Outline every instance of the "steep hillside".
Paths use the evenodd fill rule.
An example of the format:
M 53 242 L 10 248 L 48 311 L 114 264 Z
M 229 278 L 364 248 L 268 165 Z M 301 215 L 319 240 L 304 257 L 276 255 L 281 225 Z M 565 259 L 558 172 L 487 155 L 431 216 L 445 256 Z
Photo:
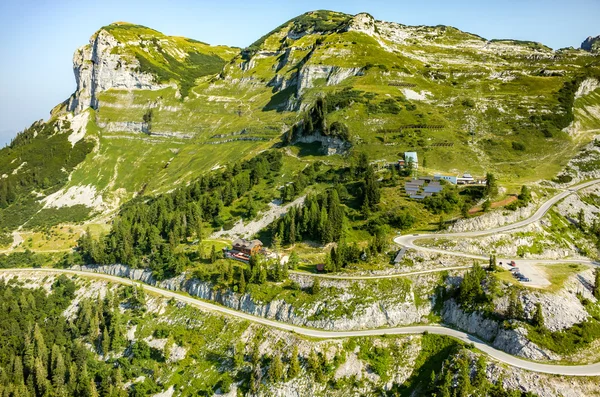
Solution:
M 346 125 L 356 149 L 370 152 L 373 158 L 395 159 L 399 152 L 411 149 L 427 153 L 428 165 L 432 170 L 459 172 L 469 170 L 477 174 L 493 170 L 502 175 L 503 179 L 526 179 L 550 178 L 561 168 L 580 142 L 591 137 L 565 130 L 573 121 L 573 101 L 575 92 L 585 77 L 598 80 L 597 57 L 583 51 L 564 50 L 555 52 L 539 43 L 504 40 L 488 40 L 447 26 L 427 27 L 412 27 L 374 20 L 369 14 L 360 14 L 354 17 L 330 12 L 318 12 L 304 15 L 283 25 L 245 50 L 224 71 L 225 80 L 250 85 L 266 84 L 273 87 L 273 95 L 265 110 L 304 110 L 312 104 L 317 96 L 325 96 L 329 101 L 326 119 L 330 123 L 337 121 Z
M 598 36 L 594 37 L 590 36 L 581 44 L 581 49 L 592 52 L 596 52 L 600 51 L 600 36 Z
M 587 51 L 569 49 L 554 51 L 539 43 L 504 40 L 490 40 L 446 26 L 424 27 L 377 21 L 368 14 L 349 15 L 328 11 L 309 12 L 286 22 L 245 49 L 208 45 L 194 40 L 167 36 L 149 28 L 120 22 L 102 28 L 92 36 L 89 44 L 75 51 L 74 66 L 77 89 L 72 97 L 54 109 L 49 124 L 58 123 L 66 130 L 69 122 L 79 126 L 78 139 L 95 147 L 70 174 L 67 182 L 42 203 L 47 208 L 69 208 L 82 205 L 99 213 L 108 213 L 136 195 L 166 192 L 213 169 L 232 164 L 274 146 L 301 143 L 284 152 L 298 157 L 285 156 L 285 171 L 320 159 L 318 153 L 343 154 L 327 158 L 334 167 L 346 165 L 345 153 L 366 153 L 372 161 L 394 162 L 407 150 L 419 151 L 423 173 L 468 171 L 479 177 L 493 171 L 509 189 L 524 182 L 553 178 L 598 130 L 600 105 L 598 56 Z M 13 161 L 3 173 L 10 175 L 23 161 Z M 40 208 L 38 203 L 23 213 L 32 214 Z M 24 224 L 27 218 L 8 227 Z

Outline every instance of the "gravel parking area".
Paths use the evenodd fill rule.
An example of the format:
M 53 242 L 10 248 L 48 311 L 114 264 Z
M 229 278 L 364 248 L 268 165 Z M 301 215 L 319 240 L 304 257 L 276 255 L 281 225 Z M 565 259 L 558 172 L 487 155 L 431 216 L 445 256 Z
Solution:
M 529 281 L 519 281 L 515 276 L 515 281 L 519 282 L 523 285 L 535 288 L 543 288 L 547 287 L 551 285 L 544 272 L 536 266 L 535 261 L 527 260 L 523 260 L 519 261 L 515 261 L 516 265 L 515 267 L 509 266 L 510 261 L 502 261 L 502 267 L 508 270 L 515 269 L 519 269 L 512 272 L 515 273 L 519 273 L 525 277 L 529 279 Z

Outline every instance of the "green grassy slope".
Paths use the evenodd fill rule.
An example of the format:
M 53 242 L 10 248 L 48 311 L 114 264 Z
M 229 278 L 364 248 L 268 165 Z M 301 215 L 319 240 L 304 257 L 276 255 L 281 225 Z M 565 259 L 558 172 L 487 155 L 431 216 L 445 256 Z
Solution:
M 416 27 L 376 21 L 372 31 L 360 28 L 357 17 L 328 11 L 316 11 L 288 21 L 243 50 L 207 44 L 189 39 L 167 36 L 146 27 L 118 22 L 103 28 L 121 43 L 113 51 L 125 61 L 138 62 L 141 72 L 151 73 L 158 82 L 175 82 L 179 88 L 131 91 L 111 89 L 98 95 L 99 104 L 88 125 L 87 135 L 99 144 L 75 170 L 64 188 L 92 184 L 111 208 L 140 193 L 145 194 L 163 193 L 208 171 L 250 157 L 270 147 L 280 145 L 282 133 L 301 121 L 319 96 L 328 104 L 324 119 L 327 126 L 337 123 L 346 127 L 353 152 L 366 152 L 371 160 L 395 161 L 407 150 L 418 150 L 422 173 L 461 173 L 467 170 L 478 177 L 493 171 L 503 184 L 511 186 L 554 177 L 581 146 L 589 142 L 600 124 L 598 89 L 574 101 L 576 90 L 584 77 L 599 77 L 598 56 L 579 50 L 553 51 L 538 43 L 486 39 L 448 26 Z M 320 156 L 291 148 L 306 163 L 322 160 Z M 130 126 L 139 126 L 151 119 L 148 134 Z M 344 159 L 334 155 L 326 160 L 341 165 Z M 562 131 L 567 126 L 574 127 L 570 133 Z

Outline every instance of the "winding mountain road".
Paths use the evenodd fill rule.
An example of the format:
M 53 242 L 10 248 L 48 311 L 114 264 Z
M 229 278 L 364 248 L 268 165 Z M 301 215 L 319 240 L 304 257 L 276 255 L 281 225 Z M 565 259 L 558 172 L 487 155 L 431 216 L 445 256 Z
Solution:
M 43 268 L 29 269 L 22 268 L 18 269 L 0 269 L 0 273 L 42 272 L 51 273 L 61 273 L 96 278 L 128 285 L 137 284 L 147 291 L 168 298 L 173 298 L 199 308 L 227 315 L 251 322 L 292 332 L 305 336 L 316 338 L 332 338 L 412 334 L 427 332 L 433 334 L 449 336 L 464 342 L 472 344 L 478 349 L 499 361 L 512 366 L 536 372 L 558 375 L 579 376 L 600 376 L 600 363 L 585 365 L 559 365 L 538 363 L 525 360 L 496 349 L 477 338 L 464 332 L 442 326 L 427 325 L 348 331 L 331 331 L 315 329 L 293 325 L 252 315 L 198 299 L 184 294 L 137 282 L 130 279 L 99 273 L 72 270 Z M 572 193 L 600 182 L 598 179 L 575 186 L 553 197 L 544 203 L 540 207 L 530 218 L 511 224 L 484 231 L 438 234 L 424 234 L 400 236 L 395 239 L 396 244 L 413 249 L 482 260 L 488 259 L 487 257 L 418 246 L 414 241 L 419 239 L 436 238 L 476 237 L 513 230 L 522 227 L 539 220 L 547 213 L 552 206 Z M 347 279 L 365 279 L 397 277 L 415 274 L 433 273 L 438 271 L 463 269 L 469 267 L 449 267 L 392 275 L 370 276 L 319 275 L 319 277 Z M 567 262 L 588 263 L 593 262 L 582 260 L 532 260 L 536 263 L 563 263 Z
M 600 363 L 585 365 L 557 365 L 537 363 L 521 359 L 494 348 L 479 339 L 464 332 L 441 326 L 426 325 L 349 331 L 329 331 L 297 326 L 252 315 L 198 299 L 176 292 L 137 282 L 129 279 L 98 273 L 61 269 L 39 268 L 22 268 L 18 269 L 0 269 L 0 273 L 20 273 L 35 272 L 67 274 L 100 279 L 127 285 L 138 285 L 148 292 L 168 298 L 172 298 L 199 308 L 227 315 L 255 323 L 288 331 L 304 336 L 323 339 L 328 338 L 336 338 L 374 336 L 427 333 L 448 336 L 473 345 L 478 349 L 495 359 L 509 365 L 531 371 L 557 375 L 582 376 L 600 376 Z
M 505 232 L 524 227 L 541 219 L 550 209 L 554 205 L 571 194 L 600 182 L 600 179 L 596 179 L 572 187 L 554 196 L 542 204 L 532 216 L 519 222 L 513 223 L 487 230 L 451 233 L 416 234 L 399 236 L 394 239 L 394 242 L 403 247 L 421 251 L 481 260 L 487 260 L 490 256 L 484 256 L 419 246 L 415 244 L 415 241 L 420 239 L 437 238 L 436 239 L 465 237 L 470 238 Z M 543 263 L 577 263 L 594 264 L 594 262 L 587 260 L 527 260 L 528 262 Z
M 571 194 L 600 182 L 599 178 L 572 187 L 554 196 L 542 204 L 532 216 L 523 220 L 488 230 L 450 233 L 411 234 L 395 237 L 394 242 L 400 246 L 409 249 L 432 253 L 455 256 L 464 258 L 488 261 L 490 256 L 484 256 L 440 249 L 420 246 L 414 242 L 420 239 L 440 238 L 477 237 L 514 230 L 526 226 L 539 220 L 557 203 Z M 385 279 L 455 270 L 462 270 L 470 268 L 472 266 L 457 266 L 455 267 L 441 267 L 419 271 L 378 275 L 359 275 L 355 276 L 349 275 L 323 274 L 314 275 L 316 274 L 300 271 L 291 271 L 291 273 L 302 275 L 317 276 L 321 278 L 331 279 L 354 280 Z M 591 265 L 599 265 L 598 263 L 590 260 L 582 259 L 562 259 L 558 260 L 544 259 L 519 259 L 519 264 L 554 264 L 577 263 Z M 517 258 L 496 258 L 501 262 L 506 261 L 507 263 L 512 259 Z

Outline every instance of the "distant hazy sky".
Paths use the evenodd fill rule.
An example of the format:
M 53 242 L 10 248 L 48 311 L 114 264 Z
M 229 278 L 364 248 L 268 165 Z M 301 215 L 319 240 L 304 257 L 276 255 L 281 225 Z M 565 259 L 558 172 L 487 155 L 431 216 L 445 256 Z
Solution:
M 166 34 L 184 36 L 214 44 L 223 44 L 244 47 L 282 23 L 304 12 L 319 9 L 329 9 L 354 14 L 364 11 L 370 13 L 377 19 L 412 25 L 449 25 L 488 38 L 509 38 L 538 41 L 556 49 L 571 46 L 578 47 L 587 36 L 600 34 L 600 0 L 454 0 L 392 0 L 284 1 L 221 0 L 215 1 L 195 0 L 146 0 L 142 1 L 114 0 L 0 0 L 0 148 L 16 133 L 38 119 L 46 119 L 52 107 L 68 98 L 75 88 L 72 66 L 72 56 L 75 49 L 88 42 L 90 36 L 100 27 L 115 21 L 126 21 L 149 26 Z

